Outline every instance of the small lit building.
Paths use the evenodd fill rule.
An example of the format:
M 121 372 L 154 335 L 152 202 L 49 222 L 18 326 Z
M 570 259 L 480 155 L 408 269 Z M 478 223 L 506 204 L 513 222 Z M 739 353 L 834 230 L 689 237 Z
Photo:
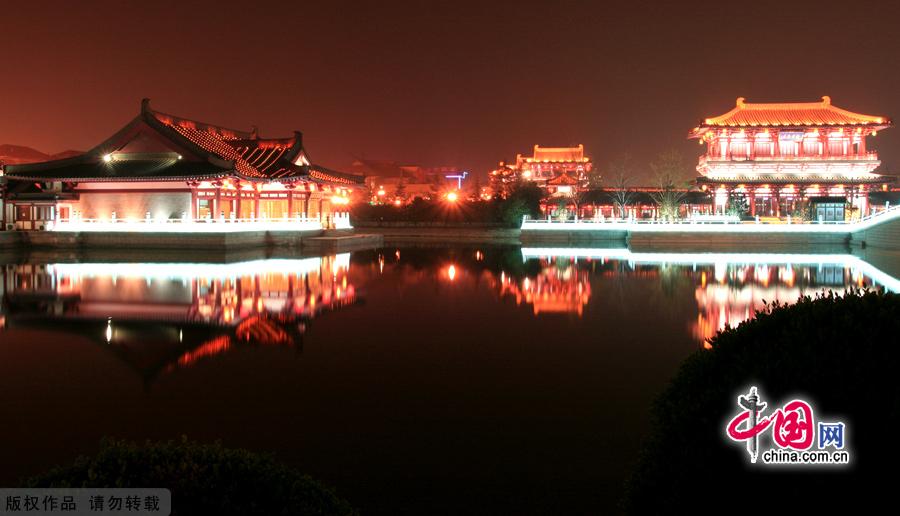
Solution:
M 353 161 L 351 169 L 354 175 L 365 178 L 365 184 L 369 192 L 370 202 L 381 204 L 382 203 L 409 202 L 417 198 L 430 199 L 461 187 L 468 173 L 455 166 L 429 166 L 386 160 L 380 160 L 359 158 Z
M 238 223 L 246 221 L 319 221 L 326 227 L 333 222 L 335 215 L 346 213 L 350 192 L 362 186 L 362 178 L 313 165 L 303 146 L 301 132 L 282 138 L 261 138 L 256 130 L 244 131 L 226 128 L 156 111 L 145 98 L 138 115 L 118 132 L 89 151 L 68 158 L 36 163 L 5 166 L 3 170 L 3 229 L 39 230 L 66 223 L 137 221 L 149 223 L 205 222 L 214 223 Z
M 624 191 L 611 188 L 589 190 L 581 195 L 578 211 L 579 219 L 626 219 L 651 220 L 659 218 L 659 200 L 660 192 L 659 188 L 643 187 L 635 187 Z M 711 193 L 700 190 L 684 190 L 678 189 L 669 194 L 672 198 L 676 199 L 679 205 L 679 217 L 688 218 L 700 215 L 707 215 L 711 213 Z M 571 211 L 575 206 L 570 206 Z
M 535 145 L 531 156 L 517 155 L 515 164 L 499 163 L 498 168 L 491 172 L 491 180 L 497 189 L 502 186 L 511 184 L 521 179 L 530 181 L 539 186 L 548 190 L 548 194 L 553 194 L 559 192 L 554 187 L 561 186 L 565 187 L 570 186 L 577 190 L 584 189 L 588 184 L 588 178 L 593 166 L 590 158 L 584 155 L 584 146 L 580 144 L 576 147 L 543 147 Z
M 738 97 L 735 108 L 725 114 L 704 120 L 688 134 L 707 146 L 697 165 L 699 187 L 714 193 L 715 211 L 722 212 L 738 201 L 751 216 L 784 218 L 791 215 L 826 221 L 852 219 L 869 213 L 868 194 L 872 191 L 885 189 L 895 178 L 874 173 L 880 164 L 877 153 L 867 147 L 867 137 L 893 125 L 887 117 L 854 113 L 834 106 L 826 95 L 820 102 L 792 103 L 749 103 Z

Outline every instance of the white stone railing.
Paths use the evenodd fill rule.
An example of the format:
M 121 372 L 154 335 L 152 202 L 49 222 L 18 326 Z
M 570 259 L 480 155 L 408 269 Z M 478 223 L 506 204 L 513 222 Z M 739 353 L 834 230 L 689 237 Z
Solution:
M 257 219 L 219 218 L 218 220 L 209 218 L 201 219 L 182 218 L 178 219 L 87 219 L 81 218 L 61 219 L 47 223 L 47 229 L 51 231 L 64 232 L 148 232 L 171 233 L 208 233 L 270 231 L 306 231 L 323 229 L 323 222 L 318 218 L 295 217 L 293 218 L 261 218 Z M 346 223 L 349 225 L 349 217 Z
M 703 216 L 674 221 L 627 219 L 577 219 L 573 220 L 535 219 L 524 217 L 521 229 L 526 230 L 559 231 L 584 230 L 648 232 L 708 232 L 762 233 L 789 232 L 845 233 L 857 231 L 900 217 L 900 206 L 895 206 L 855 221 L 795 221 L 789 217 L 785 220 L 776 222 L 762 222 L 758 216 L 755 221 L 740 222 L 736 217 L 722 216 L 717 217 Z

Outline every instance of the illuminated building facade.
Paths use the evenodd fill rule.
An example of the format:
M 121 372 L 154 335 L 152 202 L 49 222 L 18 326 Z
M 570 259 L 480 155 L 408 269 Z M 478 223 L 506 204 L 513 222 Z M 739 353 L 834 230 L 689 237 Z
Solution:
M 586 187 L 588 183 L 588 178 L 593 166 L 590 158 L 585 155 L 584 146 L 581 144 L 575 147 L 543 147 L 535 145 L 531 156 L 517 155 L 515 165 L 500 162 L 498 168 L 491 172 L 491 183 L 501 185 L 510 184 L 520 179 L 528 180 L 547 190 L 548 195 L 565 195 Z
M 461 187 L 468 173 L 455 166 L 429 166 L 386 160 L 379 160 L 358 158 L 352 164 L 352 171 L 355 175 L 365 178 L 365 184 L 369 192 L 370 202 L 378 204 L 407 203 L 417 198 L 430 199 L 438 197 Z
M 724 212 L 729 204 L 739 200 L 750 216 L 771 217 L 807 217 L 813 220 L 845 220 L 868 214 L 867 192 L 886 188 L 893 178 L 873 173 L 880 164 L 877 153 L 867 148 L 866 139 L 893 124 L 887 117 L 854 113 L 832 105 L 830 98 L 826 96 L 819 102 L 797 103 L 748 103 L 739 97 L 734 108 L 723 115 L 706 119 L 688 135 L 706 146 L 706 152 L 699 158 L 697 183 L 704 189 L 715 193 L 715 210 Z
M 114 135 L 87 152 L 69 158 L 36 163 L 5 166 L 3 173 L 3 228 L 25 230 L 51 229 L 54 225 L 77 222 L 141 221 L 164 224 L 183 221 L 220 222 L 317 220 L 327 227 L 337 215 L 346 212 L 350 191 L 362 185 L 362 178 L 322 168 L 311 163 L 303 146 L 301 132 L 285 138 L 260 138 L 256 130 L 244 131 L 225 128 L 155 111 L 145 98 L 140 114 Z

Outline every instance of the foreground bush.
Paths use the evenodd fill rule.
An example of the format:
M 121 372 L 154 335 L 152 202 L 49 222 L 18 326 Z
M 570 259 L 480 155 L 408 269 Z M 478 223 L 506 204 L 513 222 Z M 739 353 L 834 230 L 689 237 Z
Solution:
M 27 481 L 27 487 L 165 487 L 172 491 L 173 515 L 227 514 L 256 515 L 346 515 L 355 513 L 348 503 L 309 477 L 278 463 L 272 457 L 243 450 L 225 448 L 219 444 L 198 444 L 183 439 L 177 442 L 147 443 L 143 445 L 117 440 L 104 440 L 97 455 L 93 457 L 81 457 L 71 466 L 58 468 Z
M 771 305 L 752 320 L 716 335 L 709 350 L 691 355 L 653 408 L 653 428 L 629 484 L 625 507 L 629 512 L 645 514 L 732 513 L 769 512 L 778 514 L 789 508 L 833 512 L 839 507 L 893 499 L 893 473 L 900 455 L 893 438 L 900 420 L 900 389 L 897 378 L 900 360 L 900 295 L 856 291 L 843 297 L 832 295 L 802 299 L 793 306 Z M 817 421 L 830 416 L 845 421 L 851 459 L 851 467 L 785 470 L 758 464 L 750 466 L 744 446 L 727 440 L 724 429 L 727 423 L 739 410 L 735 400 L 750 385 L 757 385 L 769 406 L 766 414 L 795 395 L 813 403 Z

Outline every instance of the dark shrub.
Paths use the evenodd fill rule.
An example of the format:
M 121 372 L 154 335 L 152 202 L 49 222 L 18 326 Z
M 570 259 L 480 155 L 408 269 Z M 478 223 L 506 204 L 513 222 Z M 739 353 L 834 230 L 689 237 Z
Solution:
M 177 442 L 147 443 L 143 445 L 117 440 L 104 440 L 96 457 L 79 457 L 72 466 L 57 468 L 26 481 L 27 487 L 165 487 L 172 491 L 173 515 L 227 514 L 258 515 L 347 515 L 356 513 L 348 503 L 309 477 L 279 463 L 269 456 L 238 449 L 228 449 L 219 444 L 198 444 L 183 439 Z
M 804 298 L 792 306 L 771 305 L 752 320 L 716 335 L 709 350 L 690 356 L 653 408 L 653 429 L 627 487 L 626 510 L 643 514 L 734 513 L 770 511 L 778 515 L 788 508 L 819 509 L 831 514 L 840 507 L 893 498 L 893 476 L 900 454 L 893 440 L 900 417 L 900 389 L 896 380 L 900 363 L 900 295 L 856 291 L 841 297 L 831 294 L 813 299 Z M 813 404 L 817 421 L 836 419 L 845 421 L 852 465 L 842 468 L 786 469 L 750 463 L 744 445 L 728 441 L 724 430 L 728 420 L 739 412 L 735 398 L 753 384 L 769 404 L 766 414 L 797 395 Z

